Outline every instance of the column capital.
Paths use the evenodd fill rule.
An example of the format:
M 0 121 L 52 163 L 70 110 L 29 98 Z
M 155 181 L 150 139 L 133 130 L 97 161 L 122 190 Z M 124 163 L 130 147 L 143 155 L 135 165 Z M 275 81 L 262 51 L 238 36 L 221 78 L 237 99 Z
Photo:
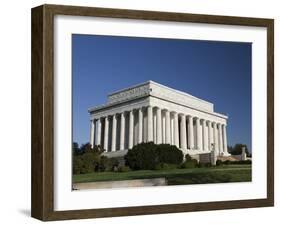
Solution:
M 132 113 L 132 109 L 127 110 L 129 109 L 123 111 L 124 116 L 125 115 L 129 115 L 130 113 L 131 111 Z
M 139 110 L 135 108 L 131 108 L 133 109 L 128 110 L 129 115 L 130 113 L 134 113 Z
M 183 113 L 179 113 L 177 114 L 181 117 L 185 117 L 187 116 Z
M 115 114 L 112 114 L 109 116 L 116 117 L 117 113 L 113 113 Z

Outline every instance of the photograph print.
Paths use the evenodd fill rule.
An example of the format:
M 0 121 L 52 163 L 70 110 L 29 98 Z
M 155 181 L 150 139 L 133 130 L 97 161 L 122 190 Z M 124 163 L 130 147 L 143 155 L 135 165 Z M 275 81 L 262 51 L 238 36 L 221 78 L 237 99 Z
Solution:
M 72 34 L 72 183 L 72 190 L 95 189 L 103 189 L 154 186 L 185 185 L 223 183 L 249 183 L 252 179 L 252 151 L 251 147 L 252 109 L 251 95 L 252 69 L 252 44 L 247 42 L 234 42 L 176 39 L 131 37 L 76 34 Z

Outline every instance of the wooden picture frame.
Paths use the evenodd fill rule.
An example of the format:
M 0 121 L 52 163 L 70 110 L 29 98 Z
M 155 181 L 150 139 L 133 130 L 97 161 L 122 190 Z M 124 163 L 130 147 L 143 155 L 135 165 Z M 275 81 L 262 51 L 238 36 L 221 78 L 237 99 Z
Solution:
M 145 11 L 119 9 L 99 8 L 53 5 L 43 5 L 32 9 L 32 117 L 32 191 L 31 213 L 32 217 L 45 221 L 56 220 L 91 218 L 121 216 L 170 213 L 179 212 L 213 210 L 272 206 L 274 205 L 274 23 L 273 19 L 250 18 L 240 17 L 221 16 Z M 54 141 L 53 137 L 54 129 L 54 37 L 54 15 L 63 15 L 133 19 L 163 21 L 202 23 L 224 25 L 233 25 L 263 27 L 267 29 L 267 198 L 263 199 L 255 199 L 232 201 L 204 202 L 198 203 L 184 203 L 164 205 L 144 206 L 113 208 L 87 209 L 81 209 L 65 211 L 54 211 L 54 157 L 53 149 Z

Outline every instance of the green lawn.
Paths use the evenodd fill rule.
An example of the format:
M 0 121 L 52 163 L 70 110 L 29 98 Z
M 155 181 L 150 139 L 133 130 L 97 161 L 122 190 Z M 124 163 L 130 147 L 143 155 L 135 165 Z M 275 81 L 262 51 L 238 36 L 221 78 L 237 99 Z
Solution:
M 162 177 L 166 178 L 168 185 L 193 184 L 215 183 L 230 182 L 238 182 L 251 181 L 251 165 L 226 165 L 224 166 L 206 168 L 180 169 L 156 170 L 144 170 L 124 172 L 97 172 L 86 174 L 73 175 L 73 182 L 76 183 L 88 182 L 107 181 L 129 180 L 134 179 L 143 179 L 158 178 Z

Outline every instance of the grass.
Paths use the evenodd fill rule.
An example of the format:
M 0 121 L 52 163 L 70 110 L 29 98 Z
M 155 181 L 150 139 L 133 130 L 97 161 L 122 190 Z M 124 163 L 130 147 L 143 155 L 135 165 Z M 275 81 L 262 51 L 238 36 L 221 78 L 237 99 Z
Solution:
M 251 165 L 226 165 L 222 166 L 213 167 L 205 168 L 179 169 L 155 170 L 143 170 L 124 172 L 96 172 L 85 174 L 73 175 L 73 182 L 76 183 L 88 182 L 107 181 L 129 180 L 136 179 L 142 179 L 161 178 L 166 178 L 168 185 L 194 184 L 215 183 L 236 182 L 240 182 L 251 181 Z

